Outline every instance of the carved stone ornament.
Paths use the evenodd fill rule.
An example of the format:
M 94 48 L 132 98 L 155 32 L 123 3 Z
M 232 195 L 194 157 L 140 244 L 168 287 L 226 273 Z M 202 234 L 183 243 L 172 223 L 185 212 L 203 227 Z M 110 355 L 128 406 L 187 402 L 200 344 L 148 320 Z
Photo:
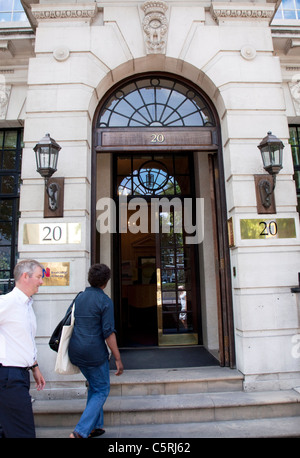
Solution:
M 60 4 L 52 5 L 43 4 L 37 5 L 32 5 L 31 10 L 32 10 L 32 14 L 37 21 L 37 22 L 44 21 L 50 21 L 57 20 L 66 21 L 72 20 L 89 22 L 93 19 L 97 12 L 97 3 L 89 4 L 81 4 L 77 3 L 76 5 L 69 4 L 58 5 Z
M 70 52 L 68 48 L 63 46 L 60 46 L 53 51 L 53 55 L 54 57 L 57 61 L 62 62 L 68 59 Z
M 253 60 L 256 56 L 256 52 L 255 48 L 251 45 L 246 45 L 242 47 L 240 53 L 241 51 L 241 56 L 246 60 Z
M 294 107 L 297 116 L 299 116 L 300 114 L 300 73 L 294 75 L 291 82 L 289 84 L 290 91 Z
M 148 54 L 155 53 L 163 53 L 165 50 L 166 41 L 166 37 L 168 29 L 168 22 L 165 13 L 168 8 L 165 2 L 159 1 L 146 1 L 141 7 L 144 12 L 145 16 L 142 23 L 145 36 L 145 41 L 147 52 Z
M 269 21 L 273 17 L 274 9 L 274 5 L 269 6 L 269 5 L 252 4 L 234 3 L 230 4 L 221 2 L 213 2 L 211 5 L 211 14 L 215 21 L 218 23 L 225 20 L 265 20 Z
M 11 86 L 8 86 L 0 83 L 0 119 L 2 119 L 2 120 L 6 118 L 6 114 L 7 112 L 10 95 L 11 90 Z

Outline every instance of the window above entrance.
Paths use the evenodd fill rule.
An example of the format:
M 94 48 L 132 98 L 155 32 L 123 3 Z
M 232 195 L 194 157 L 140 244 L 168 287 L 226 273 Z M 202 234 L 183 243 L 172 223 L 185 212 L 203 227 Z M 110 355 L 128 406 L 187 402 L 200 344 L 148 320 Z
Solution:
M 188 156 L 183 154 L 174 154 L 160 155 L 158 160 L 153 156 L 125 155 L 118 156 L 117 165 L 117 196 L 149 196 L 158 195 L 163 196 L 188 195 L 190 192 L 190 168 Z
M 116 127 L 210 127 L 215 126 L 214 118 L 204 98 L 190 87 L 180 82 L 164 77 L 150 77 L 134 80 L 119 88 L 107 100 L 100 113 L 97 124 L 97 128 Z

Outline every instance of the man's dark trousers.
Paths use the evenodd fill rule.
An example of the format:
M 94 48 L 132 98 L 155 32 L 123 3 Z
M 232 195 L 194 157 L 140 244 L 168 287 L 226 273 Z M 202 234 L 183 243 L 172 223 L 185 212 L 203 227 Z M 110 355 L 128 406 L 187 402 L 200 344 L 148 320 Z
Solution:
M 0 366 L 0 422 L 5 438 L 35 438 L 35 428 L 32 408 L 31 397 L 29 393 L 30 381 L 29 371 L 23 368 L 10 367 Z

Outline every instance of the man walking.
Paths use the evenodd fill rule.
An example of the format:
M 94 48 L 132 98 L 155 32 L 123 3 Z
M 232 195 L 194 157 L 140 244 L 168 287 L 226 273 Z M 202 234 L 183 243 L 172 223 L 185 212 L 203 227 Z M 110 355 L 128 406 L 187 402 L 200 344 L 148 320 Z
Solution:
M 35 430 L 31 399 L 29 392 L 30 384 L 29 370 L 31 370 L 36 383 L 37 390 L 42 390 L 45 385 L 45 381 L 39 369 L 37 361 L 37 353 L 35 341 L 36 329 L 36 319 L 32 307 L 32 297 L 43 283 L 43 268 L 36 260 L 22 260 L 16 266 L 14 270 L 15 287 L 11 292 L 0 297 L 0 424 L 3 430 L 4 437 L 11 438 L 35 438 Z

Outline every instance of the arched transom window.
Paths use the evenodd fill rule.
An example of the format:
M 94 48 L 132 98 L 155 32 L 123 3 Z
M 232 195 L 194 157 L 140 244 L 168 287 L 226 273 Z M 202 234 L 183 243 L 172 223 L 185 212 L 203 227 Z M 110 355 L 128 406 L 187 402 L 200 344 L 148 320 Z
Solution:
M 192 88 L 180 82 L 164 77 L 147 77 L 132 81 L 121 87 L 107 100 L 100 113 L 97 124 L 97 128 L 114 127 L 202 127 L 215 126 L 215 122 L 212 113 L 203 97 Z

